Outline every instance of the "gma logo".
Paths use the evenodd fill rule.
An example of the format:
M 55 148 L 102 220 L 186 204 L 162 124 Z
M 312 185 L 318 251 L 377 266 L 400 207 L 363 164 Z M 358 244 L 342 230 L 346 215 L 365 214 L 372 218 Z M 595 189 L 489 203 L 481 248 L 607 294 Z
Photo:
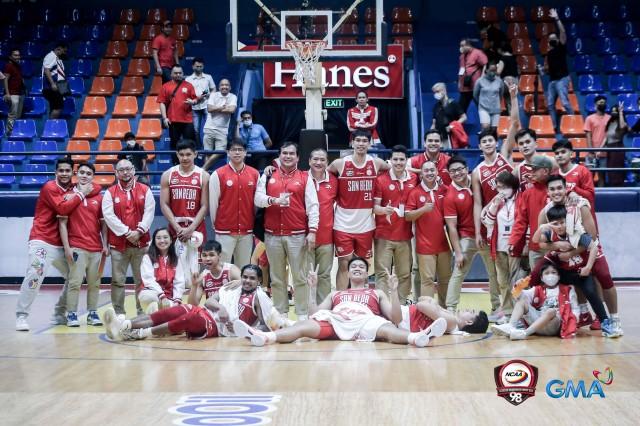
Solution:
M 606 397 L 600 382 L 597 380 L 592 381 L 588 390 L 584 380 L 578 381 L 576 386 L 572 380 L 568 380 L 565 384 L 562 380 L 554 379 L 547 383 L 546 388 L 546 392 L 549 397 L 557 399 L 562 397 L 567 398 L 571 396 L 574 398 L 582 397 L 583 398 L 590 398 L 596 395 L 602 398 L 606 398 Z

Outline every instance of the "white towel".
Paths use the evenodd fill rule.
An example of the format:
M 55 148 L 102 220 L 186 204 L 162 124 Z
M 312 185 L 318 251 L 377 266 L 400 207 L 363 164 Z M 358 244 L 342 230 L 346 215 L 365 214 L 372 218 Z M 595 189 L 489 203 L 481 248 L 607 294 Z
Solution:
M 234 289 L 229 289 L 223 286 L 219 291 L 219 302 L 227 311 L 231 322 L 239 318 L 238 310 L 238 306 L 241 294 L 242 294 L 242 288 L 241 286 Z M 280 316 L 275 309 L 269 296 L 265 293 L 261 287 L 257 287 L 256 293 L 262 314 L 267 325 L 272 331 L 274 322 L 272 318 L 275 314 L 278 318 Z M 233 337 L 234 335 L 223 325 L 219 329 L 223 335 Z M 216 312 L 215 320 L 219 323 L 219 319 Z M 251 327 L 257 324 L 249 324 Z

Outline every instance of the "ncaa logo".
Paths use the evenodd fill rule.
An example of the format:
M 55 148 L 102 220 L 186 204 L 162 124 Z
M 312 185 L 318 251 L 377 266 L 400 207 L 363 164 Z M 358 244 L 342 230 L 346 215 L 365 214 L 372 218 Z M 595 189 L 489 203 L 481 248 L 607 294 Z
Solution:
M 173 178 L 173 180 L 172 178 L 170 184 L 175 185 L 179 183 L 179 180 L 177 178 Z
M 191 180 L 191 184 L 194 185 L 198 184 L 198 180 L 194 178 L 194 179 Z
M 272 177 L 269 181 L 270 184 L 275 184 L 276 182 L 277 181 L 273 178 Z
M 496 383 L 497 395 L 513 405 L 519 405 L 529 398 L 534 396 L 537 382 L 538 372 L 538 368 L 522 360 L 512 360 L 494 368 L 494 378 Z

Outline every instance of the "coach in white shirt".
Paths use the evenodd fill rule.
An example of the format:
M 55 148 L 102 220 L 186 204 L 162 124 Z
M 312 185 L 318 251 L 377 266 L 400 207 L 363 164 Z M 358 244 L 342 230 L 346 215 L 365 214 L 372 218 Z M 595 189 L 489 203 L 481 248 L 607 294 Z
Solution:
M 193 123 L 195 130 L 199 147 L 202 148 L 202 126 L 207 118 L 207 102 L 210 94 L 216 91 L 216 86 L 211 75 L 203 72 L 204 68 L 204 59 L 197 57 L 192 60 L 192 67 L 193 73 L 185 79 L 194 86 L 196 94 L 198 98 L 196 103 L 192 105 L 193 119 Z
M 231 86 L 228 79 L 222 79 L 219 83 L 219 90 L 210 96 L 207 105 L 208 114 L 204 129 L 203 145 L 205 150 L 217 150 L 222 151 L 226 150 L 230 119 L 235 112 L 237 107 L 237 98 L 235 94 L 230 93 Z M 213 165 L 219 155 L 211 155 L 207 160 L 203 168 L 206 170 Z

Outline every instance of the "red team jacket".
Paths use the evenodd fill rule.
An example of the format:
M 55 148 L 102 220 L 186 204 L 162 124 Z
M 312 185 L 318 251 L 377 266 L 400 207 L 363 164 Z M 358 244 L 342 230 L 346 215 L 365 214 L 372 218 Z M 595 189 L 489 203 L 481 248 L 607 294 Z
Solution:
M 237 172 L 231 165 L 227 164 L 214 172 L 210 179 L 210 194 L 211 214 L 215 210 L 214 226 L 216 234 L 247 235 L 253 231 L 255 212 L 254 197 L 259 177 L 258 171 L 252 167 L 245 165 L 241 171 Z
M 117 183 L 109 188 L 108 191 L 113 201 L 113 207 L 115 215 L 119 218 L 121 222 L 132 230 L 142 230 L 137 227 L 143 218 L 147 193 L 151 189 L 146 185 L 136 181 L 130 191 L 126 191 Z M 108 242 L 110 247 L 121 252 L 125 250 L 129 247 L 148 247 L 150 240 L 149 230 L 143 233 L 137 245 L 133 245 L 127 240 L 125 235 L 117 236 L 109 227 L 108 232 Z

